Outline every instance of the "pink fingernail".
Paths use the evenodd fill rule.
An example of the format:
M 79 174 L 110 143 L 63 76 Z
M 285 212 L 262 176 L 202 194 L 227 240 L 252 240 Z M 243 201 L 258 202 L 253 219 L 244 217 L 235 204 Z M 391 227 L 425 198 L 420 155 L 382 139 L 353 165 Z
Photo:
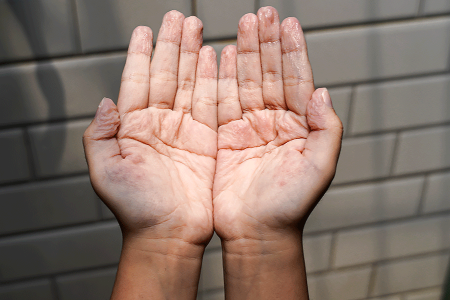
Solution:
M 333 108 L 332 102 L 328 91 L 325 87 L 322 92 L 322 99 L 326 105 L 330 107 L 331 108 Z
M 96 112 L 95 117 L 97 117 L 97 116 L 100 112 L 103 105 L 104 105 L 104 102 L 106 98 L 105 96 L 100 103 L 98 107 Z

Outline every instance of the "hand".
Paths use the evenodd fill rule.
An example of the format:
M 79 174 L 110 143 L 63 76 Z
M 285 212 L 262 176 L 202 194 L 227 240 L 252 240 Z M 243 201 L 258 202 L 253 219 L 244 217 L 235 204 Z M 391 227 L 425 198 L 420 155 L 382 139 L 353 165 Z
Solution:
M 125 236 L 165 239 L 178 239 L 189 244 L 206 245 L 213 233 L 212 209 L 212 188 L 217 149 L 217 109 L 216 105 L 217 67 L 215 52 L 211 47 L 202 47 L 202 22 L 196 17 L 185 18 L 180 12 L 172 11 L 165 15 L 159 34 L 154 56 L 151 62 L 153 32 L 148 27 L 139 27 L 134 30 L 130 43 L 117 106 L 109 99 L 102 101 L 96 116 L 84 135 L 85 150 L 92 184 L 96 192 L 117 217 Z
M 270 239 L 270 234 L 301 230 L 306 218 L 327 189 L 334 175 L 341 142 L 342 124 L 332 108 L 330 97 L 326 89 L 315 90 L 304 37 L 298 19 L 292 18 L 285 19 L 280 27 L 278 15 L 274 8 L 268 7 L 259 9 L 258 16 L 248 14 L 241 18 L 238 31 L 237 49 L 233 46 L 227 46 L 223 51 L 220 67 L 218 89 L 219 110 L 218 149 L 216 173 L 214 183 L 214 212 L 215 230 L 224 242 L 242 239 L 257 240 Z

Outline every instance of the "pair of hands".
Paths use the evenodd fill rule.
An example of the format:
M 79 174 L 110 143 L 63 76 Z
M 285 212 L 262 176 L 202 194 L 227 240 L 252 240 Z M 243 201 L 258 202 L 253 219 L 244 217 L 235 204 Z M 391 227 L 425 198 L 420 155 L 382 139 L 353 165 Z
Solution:
M 117 107 L 110 99 L 103 99 L 93 121 L 86 131 L 83 139 L 93 188 L 113 212 L 120 223 L 125 239 L 176 240 L 189 245 L 206 246 L 215 230 L 223 242 L 246 240 L 276 239 L 285 234 L 302 231 L 302 225 L 311 211 L 328 187 L 334 175 L 342 137 L 342 125 L 332 107 L 327 89 L 315 89 L 303 34 L 297 19 L 289 18 L 280 23 L 276 10 L 270 7 L 260 8 L 257 15 L 247 13 L 239 22 L 237 46 L 227 45 L 222 52 L 218 79 L 216 57 L 213 47 L 202 46 L 202 22 L 196 17 L 185 17 L 175 10 L 165 15 L 158 37 L 154 55 L 151 60 L 153 32 L 147 27 L 137 27 L 132 34 L 122 80 Z

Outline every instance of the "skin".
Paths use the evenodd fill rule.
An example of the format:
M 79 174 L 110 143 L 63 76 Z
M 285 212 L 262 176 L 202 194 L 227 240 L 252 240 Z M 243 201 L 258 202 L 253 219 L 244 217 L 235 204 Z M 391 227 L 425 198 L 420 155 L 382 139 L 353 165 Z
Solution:
M 304 37 L 298 19 L 288 18 L 280 25 L 277 11 L 272 6 L 259 9 L 257 16 L 251 13 L 242 17 L 239 23 L 237 47 L 228 46 L 223 50 L 220 65 L 218 89 L 218 150 L 213 192 L 214 220 L 215 230 L 222 240 L 226 299 L 308 299 L 302 251 L 302 236 L 303 226 L 309 214 L 325 192 L 334 176 L 342 134 L 342 124 L 332 108 L 330 97 L 326 89 L 315 90 Z
M 86 131 L 83 139 L 92 184 L 96 192 L 117 217 L 123 233 L 123 248 L 112 299 L 195 299 L 204 249 L 215 230 L 222 240 L 226 299 L 308 299 L 302 251 L 302 234 L 304 222 L 331 182 L 335 171 L 342 134 L 342 125 L 335 113 L 327 89 L 315 89 L 302 30 L 296 18 L 287 18 L 280 26 L 278 14 L 273 7 L 260 8 L 257 15 L 247 13 L 239 22 L 237 46 L 226 46 L 222 53 L 218 81 L 215 52 L 210 46 L 202 47 L 201 22 L 195 17 L 184 18 L 181 13 L 173 11 L 166 14 L 159 33 L 154 56 L 151 61 L 152 33 L 148 27 L 136 27 L 131 39 L 117 106 L 109 99 L 103 99 L 92 123 Z
M 96 192 L 117 217 L 123 233 L 123 249 L 112 299 L 134 299 L 143 294 L 150 295 L 152 299 L 195 299 L 203 252 L 213 233 L 212 198 L 212 186 L 216 163 L 217 145 L 217 63 L 215 52 L 210 46 L 202 47 L 202 22 L 196 17 L 186 18 L 175 10 L 165 15 L 157 40 L 154 56 L 151 62 L 153 32 L 147 27 L 137 27 L 132 35 L 122 79 L 117 108 L 110 99 L 104 99 L 100 105 L 96 117 L 84 134 L 84 144 L 92 184 Z M 159 272 L 165 269 L 169 272 Z

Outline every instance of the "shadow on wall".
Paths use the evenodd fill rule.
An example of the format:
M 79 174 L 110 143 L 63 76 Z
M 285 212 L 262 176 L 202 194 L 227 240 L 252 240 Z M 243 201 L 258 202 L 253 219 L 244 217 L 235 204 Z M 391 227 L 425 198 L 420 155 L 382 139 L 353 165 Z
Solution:
M 39 57 L 48 52 L 45 44 L 41 39 L 44 34 L 41 21 L 35 12 L 43 10 L 42 1 L 28 1 L 6 0 L 9 7 L 19 21 L 23 31 L 26 35 L 30 47 L 35 57 Z M 52 116 L 56 115 L 60 116 L 65 114 L 65 95 L 62 83 L 59 75 L 57 71 L 51 63 L 38 64 L 34 70 L 39 88 L 47 102 L 47 115 Z M 61 132 L 57 139 L 60 143 L 55 146 L 55 139 L 48 134 L 43 134 L 39 142 L 53 148 L 51 152 L 53 157 L 51 169 L 57 169 L 61 161 L 63 149 L 66 137 L 65 132 Z M 22 101 L 20 108 L 27 112 L 26 115 L 34 115 L 29 111 L 31 104 L 27 99 L 27 93 L 22 91 L 28 87 L 25 87 L 17 75 L 10 78 L 10 86 L 15 87 L 11 94 L 14 99 L 5 99 L 8 101 Z
M 449 265 L 447 269 L 447 273 L 446 278 L 444 282 L 442 294 L 442 296 L 441 300 L 450 300 L 450 263 L 449 261 Z

